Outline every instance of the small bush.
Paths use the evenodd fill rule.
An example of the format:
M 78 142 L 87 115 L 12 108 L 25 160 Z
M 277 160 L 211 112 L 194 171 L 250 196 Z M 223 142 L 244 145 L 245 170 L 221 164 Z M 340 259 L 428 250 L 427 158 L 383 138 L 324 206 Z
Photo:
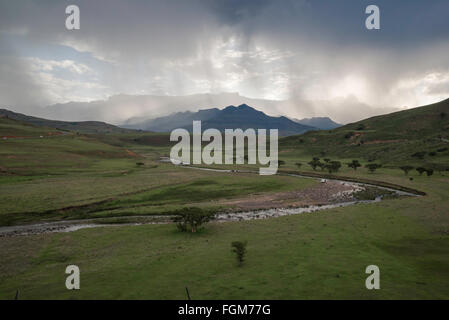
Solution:
M 417 152 L 412 155 L 411 156 L 411 157 L 415 157 L 419 159 L 423 159 L 424 157 L 427 153 L 428 152 L 421 151 L 419 152 Z
M 214 214 L 210 212 L 206 212 L 200 208 L 190 207 L 188 208 L 184 208 L 176 212 L 176 216 L 173 218 L 173 222 L 175 222 L 179 231 L 185 232 L 189 230 L 193 233 L 197 231 L 199 227 L 208 222 L 214 217 Z
M 241 266 L 243 263 L 246 252 L 246 249 L 247 241 L 241 242 L 243 241 L 235 241 L 231 243 L 232 251 L 236 254 L 236 258 L 239 266 Z
M 405 166 L 401 166 L 400 169 L 403 170 L 405 175 L 408 175 L 409 171 L 415 168 L 413 166 L 409 166 L 407 165 Z
M 374 173 L 377 169 L 382 167 L 382 165 L 374 163 L 371 163 L 364 166 L 371 172 L 369 173 Z
M 358 167 L 361 167 L 361 165 L 358 160 L 352 160 L 352 162 L 348 163 L 347 162 L 348 167 L 353 169 L 356 170 L 357 170 Z
M 418 171 L 419 175 L 423 175 L 421 174 L 426 171 L 426 169 L 422 167 L 418 167 L 417 169 L 416 167 L 416 171 Z

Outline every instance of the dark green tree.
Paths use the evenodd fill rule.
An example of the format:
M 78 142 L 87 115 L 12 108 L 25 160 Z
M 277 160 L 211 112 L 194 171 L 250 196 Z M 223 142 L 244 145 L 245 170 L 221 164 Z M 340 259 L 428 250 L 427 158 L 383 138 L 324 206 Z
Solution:
M 347 162 L 348 167 L 353 169 L 356 170 L 357 170 L 357 168 L 362 166 L 359 162 L 358 160 L 352 160 L 352 162 L 348 163 Z
M 418 167 L 417 169 L 416 167 L 416 171 L 418 171 L 419 175 L 423 175 L 421 174 L 423 173 L 427 170 L 426 169 L 422 167 Z
M 400 169 L 403 170 L 405 175 L 408 175 L 409 171 L 413 170 L 414 168 L 413 166 L 405 165 L 406 166 L 401 166 Z
M 382 167 L 382 165 L 374 163 L 371 163 L 364 166 L 371 172 L 369 173 L 374 173 L 378 168 Z
M 236 255 L 237 261 L 239 266 L 241 266 L 243 264 L 246 252 L 247 241 L 235 241 L 231 243 L 232 250 Z
M 189 208 L 184 208 L 176 212 L 176 216 L 172 220 L 177 224 L 177 228 L 181 231 L 186 231 L 190 230 L 193 234 L 197 231 L 199 227 L 213 219 L 214 213 L 206 212 L 200 208 L 188 207 Z
M 329 173 L 338 172 L 341 166 L 341 163 L 338 161 L 332 161 L 325 165 L 325 167 Z
M 315 172 L 317 166 L 318 166 L 322 163 L 319 160 L 319 158 L 313 158 L 313 160 L 307 163 L 312 167 L 312 168 Z

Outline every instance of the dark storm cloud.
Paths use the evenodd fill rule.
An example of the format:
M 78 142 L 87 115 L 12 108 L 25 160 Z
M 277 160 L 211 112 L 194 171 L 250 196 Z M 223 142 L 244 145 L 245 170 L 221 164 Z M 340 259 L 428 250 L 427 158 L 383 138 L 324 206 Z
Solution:
M 416 0 L 402 1 L 377 0 L 373 1 L 250 0 L 122 1 L 117 0 L 77 1 L 0 1 L 0 55 L 1 69 L 0 104 L 25 105 L 34 100 L 36 104 L 82 99 L 100 99 L 116 93 L 182 95 L 201 92 L 237 91 L 252 98 L 289 99 L 288 103 L 267 103 L 266 112 L 301 116 L 333 114 L 340 121 L 353 121 L 352 114 L 358 117 L 398 106 L 415 106 L 449 95 L 447 84 L 449 72 L 449 3 L 445 0 L 423 1 Z M 77 3 L 81 12 L 81 29 L 76 31 L 65 30 L 65 6 Z M 370 4 L 377 4 L 381 11 L 381 30 L 369 31 L 365 28 L 365 7 Z M 72 82 L 60 78 L 61 74 L 73 74 Z M 148 109 L 161 110 L 170 108 L 148 105 Z M 14 89 L 19 87 L 28 94 L 22 95 Z M 128 115 L 117 114 L 117 119 Z

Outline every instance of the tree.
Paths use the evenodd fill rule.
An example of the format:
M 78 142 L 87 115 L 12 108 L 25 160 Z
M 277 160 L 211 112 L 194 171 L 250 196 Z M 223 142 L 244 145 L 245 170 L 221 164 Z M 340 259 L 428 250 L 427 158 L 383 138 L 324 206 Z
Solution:
M 326 158 L 323 160 L 327 163 L 332 159 Z
M 232 251 L 237 254 L 236 255 L 237 261 L 239 266 L 241 266 L 243 263 L 246 252 L 246 249 L 247 241 L 241 242 L 243 241 L 235 241 L 231 243 Z
M 325 165 L 325 167 L 328 171 L 330 173 L 334 172 L 338 172 L 339 168 L 341 167 L 341 163 L 338 161 L 331 161 L 331 162 Z
M 427 153 L 428 152 L 422 151 L 418 152 L 417 152 L 412 155 L 412 157 L 415 157 L 419 159 L 423 159 L 424 157 Z
M 280 166 L 285 164 L 285 161 L 281 160 L 278 160 L 278 167 L 282 167 Z
M 318 166 L 322 163 L 319 160 L 319 158 L 313 158 L 313 160 L 307 163 L 312 167 L 312 168 L 315 172 L 317 166 Z
M 382 165 L 374 163 L 371 163 L 364 166 L 367 168 L 369 168 L 367 169 L 371 172 L 369 173 L 374 173 L 377 169 L 381 167 Z
M 426 169 L 426 172 L 427 176 L 432 176 L 434 172 L 434 170 L 432 169 Z
M 200 208 L 190 207 L 188 208 L 184 208 L 176 212 L 176 216 L 173 218 L 173 222 L 177 223 L 177 226 L 180 231 L 187 231 L 189 228 L 193 234 L 196 232 L 200 226 L 210 221 L 214 217 L 214 213 L 206 212 Z
M 413 170 L 414 168 L 413 166 L 405 165 L 406 166 L 401 166 L 400 169 L 403 170 L 405 175 L 408 175 L 409 171 Z
M 322 162 L 318 161 L 318 162 L 317 166 L 321 168 L 319 169 L 322 170 L 326 167 L 326 164 Z
M 419 175 L 423 175 L 421 174 L 426 171 L 426 169 L 422 167 L 418 167 L 417 169 L 416 167 L 416 171 L 418 171 Z
M 298 167 L 298 171 L 301 167 L 302 165 L 303 164 L 298 162 L 294 164 Z
M 357 170 L 357 168 L 362 166 L 359 162 L 358 160 L 352 160 L 352 162 L 348 163 L 347 162 L 348 167 L 353 169 L 356 170 Z

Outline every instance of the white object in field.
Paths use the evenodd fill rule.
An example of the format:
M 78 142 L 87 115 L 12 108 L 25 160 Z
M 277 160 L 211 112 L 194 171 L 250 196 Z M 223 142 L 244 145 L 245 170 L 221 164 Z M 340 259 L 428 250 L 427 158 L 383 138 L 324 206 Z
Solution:
M 321 179 L 320 182 L 322 183 L 326 183 L 326 179 Z

